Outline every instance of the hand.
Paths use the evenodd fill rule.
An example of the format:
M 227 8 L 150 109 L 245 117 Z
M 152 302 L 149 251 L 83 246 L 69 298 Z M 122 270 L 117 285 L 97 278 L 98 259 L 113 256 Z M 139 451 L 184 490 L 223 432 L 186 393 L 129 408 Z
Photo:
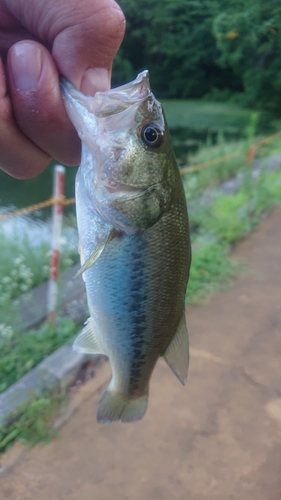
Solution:
M 52 157 L 59 161 L 68 165 L 78 165 L 80 157 L 80 142 L 76 133 L 66 114 L 61 96 L 59 85 L 59 74 L 65 75 L 77 88 L 93 96 L 97 90 L 103 91 L 110 88 L 110 83 L 112 63 L 124 35 L 125 23 L 123 14 L 118 5 L 112 0 L 0 0 L 0 51 L 2 58 L 0 62 L 0 168 L 15 177 L 24 179 L 36 176 L 47 167 Z

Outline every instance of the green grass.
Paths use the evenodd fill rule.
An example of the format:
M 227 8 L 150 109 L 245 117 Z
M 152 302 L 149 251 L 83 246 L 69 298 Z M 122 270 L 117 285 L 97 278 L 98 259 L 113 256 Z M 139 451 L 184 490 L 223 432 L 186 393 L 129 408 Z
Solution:
M 37 330 L 33 330 L 19 334 L 8 327 L 0 324 L 0 371 L 1 375 L 0 386 L 0 393 L 18 380 L 55 350 L 74 338 L 77 332 L 77 327 L 70 319 L 62 318 L 57 321 L 55 326 L 47 323 Z M 0 455 L 6 451 L 15 441 L 20 440 L 27 444 L 34 444 L 40 441 L 47 442 L 57 434 L 53 427 L 53 421 L 67 400 L 65 392 L 55 388 L 51 393 L 45 393 L 39 398 L 31 393 L 29 401 L 21 406 L 15 414 L 8 416 L 11 424 L 0 426 Z
M 58 348 L 74 338 L 78 328 L 70 319 L 62 318 L 57 321 L 56 325 L 45 323 L 42 327 L 37 330 L 31 330 L 24 333 L 19 333 L 13 330 L 11 326 L 0 324 L 0 371 L 1 375 L 0 382 L 0 393 L 4 391 L 44 359 Z
M 66 403 L 67 399 L 65 393 L 60 390 L 56 390 L 49 394 L 47 393 L 39 398 L 31 397 L 30 400 L 21 407 L 16 414 L 10 416 L 12 423 L 5 426 L 0 426 L 0 456 L 10 447 L 12 446 L 14 442 L 19 440 L 26 444 L 33 445 L 39 442 L 49 442 L 57 433 L 53 426 L 54 419 L 58 414 L 60 410 Z
M 281 170 L 274 172 L 263 172 L 258 178 L 251 181 L 246 181 L 245 184 L 239 192 L 231 196 L 223 195 L 219 195 L 205 215 L 205 221 L 204 228 L 213 232 L 217 237 L 221 241 L 231 244 L 235 243 L 245 236 L 258 224 L 262 213 L 276 205 L 281 203 Z
M 232 245 L 238 242 L 257 226 L 263 213 L 281 202 L 281 170 L 267 172 L 264 168 L 259 177 L 254 179 L 249 175 L 245 175 L 244 184 L 236 194 L 230 195 L 217 194 L 212 204 L 208 206 L 201 204 L 193 204 L 193 208 L 190 212 L 190 223 L 192 234 L 192 240 L 193 256 L 190 277 L 187 292 L 187 303 L 197 302 L 207 294 L 230 283 L 231 279 L 238 269 L 229 258 Z M 188 176 L 186 176 L 185 183 L 188 190 Z
M 192 247 L 193 249 L 192 262 L 188 287 L 186 297 L 186 304 L 197 303 L 207 295 L 224 286 L 228 286 L 235 275 L 238 269 L 228 258 L 229 249 L 228 246 L 220 242 L 201 242 L 199 238 L 196 242 L 195 240 Z
M 187 172 L 184 176 L 185 191 L 188 200 L 198 197 L 206 188 L 213 188 L 225 180 L 235 176 L 240 171 L 244 171 L 246 166 L 246 155 L 249 148 L 249 141 L 245 139 L 228 143 L 224 139 L 222 135 L 220 135 L 218 145 L 212 145 L 208 143 L 200 148 L 198 152 L 194 155 L 189 155 L 186 159 L 189 163 L 185 166 L 196 166 L 206 162 L 218 159 L 236 153 L 238 154 L 232 158 L 223 160 L 216 164 L 202 169 L 196 172 L 190 173 Z
M 19 296 L 27 292 L 49 278 L 50 268 L 50 245 L 43 243 L 35 247 L 32 245 L 27 237 L 15 238 L 9 238 L 0 229 L 0 250 L 1 254 L 0 267 L 0 319 L 1 323 L 9 324 L 16 315 L 16 306 L 13 301 Z M 68 242 L 63 240 L 60 262 L 60 273 L 79 261 L 78 251 L 68 247 Z
M 0 232 L 0 249 L 1 253 L 0 270 L 0 292 L 1 296 L 6 295 L 11 299 L 13 299 L 49 278 L 50 262 L 50 246 L 44 242 L 36 247 L 32 245 L 27 237 L 22 237 L 18 239 L 16 236 L 12 238 L 7 237 L 3 232 Z M 60 270 L 63 271 L 78 261 L 78 252 L 67 248 L 67 240 L 62 248 L 60 263 Z
M 210 130 L 224 130 L 228 128 L 243 130 L 245 129 L 249 122 L 252 111 L 231 104 L 203 101 L 205 100 L 185 100 L 163 99 L 162 102 L 170 129 L 177 128 L 207 129 Z

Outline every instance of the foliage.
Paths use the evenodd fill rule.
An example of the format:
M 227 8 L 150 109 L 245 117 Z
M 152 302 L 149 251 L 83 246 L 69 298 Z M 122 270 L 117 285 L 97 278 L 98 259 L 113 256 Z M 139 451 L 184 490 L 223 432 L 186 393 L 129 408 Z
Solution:
M 237 242 L 254 228 L 259 221 L 261 214 L 280 202 L 281 198 L 281 172 L 269 172 L 263 171 L 259 177 L 250 181 L 246 180 L 242 189 L 237 193 L 230 196 L 224 195 L 218 196 L 208 211 L 205 218 L 205 227 L 215 233 L 220 241 L 226 242 L 231 244 Z
M 0 427 L 0 455 L 6 451 L 16 440 L 19 440 L 26 444 L 35 444 L 40 441 L 47 442 L 56 435 L 56 431 L 52 425 L 54 419 L 63 405 L 66 401 L 65 393 L 58 391 L 51 394 L 46 394 L 37 399 L 32 397 L 29 402 L 25 404 L 18 410 L 18 414 L 13 416 L 12 422 L 10 425 Z
M 139 0 L 120 0 L 120 4 L 125 14 L 127 21 L 127 32 L 122 47 L 122 56 L 124 68 L 124 79 L 133 68 L 135 73 L 147 67 L 150 71 L 153 87 L 158 93 L 168 96 L 187 97 L 185 96 L 199 97 L 203 95 L 212 87 L 222 87 L 224 79 L 227 78 L 229 88 L 236 89 L 239 84 L 239 80 L 230 69 L 221 69 L 216 63 L 217 52 L 216 43 L 212 30 L 213 19 L 219 12 L 219 2 L 215 0 L 143 0 L 140 8 Z M 120 82 L 122 70 L 120 63 L 120 57 L 118 57 L 116 67 L 117 76 L 116 81 Z M 115 66 L 113 72 L 113 80 L 115 84 Z
M 5 390 L 54 351 L 74 337 L 77 331 L 77 327 L 71 320 L 64 318 L 60 318 L 55 326 L 47 323 L 37 330 L 33 330 L 22 333 L 18 333 L 10 326 L 0 324 L 0 371 L 1 375 L 0 384 L 0 393 Z
M 248 149 L 248 140 L 235 141 L 227 143 L 224 139 L 223 135 L 219 135 L 219 139 L 218 144 L 213 145 L 208 141 L 206 145 L 200 148 L 198 152 L 194 155 L 190 155 L 188 159 L 188 165 L 194 166 L 201 165 L 207 162 L 221 158 L 222 161 L 193 173 L 187 173 L 184 177 L 184 183 L 186 196 L 188 201 L 200 196 L 205 189 L 212 189 L 222 182 L 236 175 L 245 169 L 245 160 Z
M 213 205 L 210 209 L 211 214 L 208 220 L 207 226 L 211 230 L 215 232 L 219 239 L 222 239 L 230 243 L 236 242 L 244 236 L 251 228 L 251 222 L 247 208 L 247 203 L 248 199 L 247 195 L 243 190 L 234 195 L 230 196 L 219 196 L 215 201 Z
M 187 174 L 184 179 L 185 188 L 189 196 L 189 209 L 193 254 L 190 277 L 187 292 L 187 303 L 196 302 L 210 292 L 229 283 L 237 270 L 229 258 L 231 246 L 246 236 L 259 223 L 263 213 L 281 202 L 281 170 L 269 172 L 264 166 L 259 175 L 253 178 L 249 166 L 242 164 L 242 171 L 240 175 L 241 185 L 236 193 L 227 195 L 218 189 L 206 191 L 206 196 L 202 195 L 198 199 L 198 192 L 195 185 L 192 192 L 192 181 L 197 182 L 194 174 Z M 209 167 L 204 170 L 209 171 L 209 184 L 204 184 L 204 187 L 212 186 L 213 178 L 212 171 L 217 167 Z M 226 168 L 226 175 L 231 170 Z M 207 177 L 204 177 L 203 181 L 207 182 Z
M 229 250 L 228 246 L 220 242 L 202 240 L 199 238 L 194 241 L 192 246 L 193 252 L 192 262 L 189 281 L 187 290 L 186 301 L 187 304 L 198 302 L 207 294 L 212 292 L 223 286 L 229 285 L 231 278 L 235 275 L 237 268 L 228 258 L 228 254 Z
M 16 315 L 16 303 L 15 299 L 48 279 L 50 271 L 50 259 L 51 255 L 49 245 L 45 243 L 35 246 L 30 242 L 29 238 L 25 236 L 12 238 L 6 236 L 4 232 L 0 232 L 0 239 L 1 258 L 0 265 L 0 321 L 9 324 Z M 61 247 L 60 270 L 62 272 L 78 261 L 78 255 L 77 250 L 72 248 L 66 238 L 61 238 Z
M 206 95 L 209 100 L 231 101 L 244 105 L 279 113 L 281 108 L 280 90 L 281 74 L 281 8 L 278 0 L 266 0 L 262 2 L 250 0 L 144 0 L 140 6 L 138 0 L 119 0 L 127 19 L 127 31 L 121 50 L 116 59 L 113 71 L 113 81 L 115 85 L 123 83 L 134 77 L 138 71 L 149 68 L 153 89 L 158 95 L 170 97 L 185 97 L 194 98 Z
M 281 79 L 281 5 L 277 0 L 267 0 L 263 2 L 257 2 L 253 0 L 241 0 L 237 3 L 232 0 L 226 4 L 219 15 L 214 20 L 214 32 L 221 54 L 219 60 L 221 66 L 231 68 L 242 77 L 244 89 L 244 103 L 251 106 L 263 108 L 279 113 L 281 109 L 280 89 Z
M 32 245 L 29 239 L 24 236 L 20 239 L 15 237 L 11 238 L 7 237 L 2 231 L 0 237 L 1 258 L 0 265 L 0 304 L 13 299 L 48 279 L 50 267 L 50 246 L 44 243 L 38 246 Z M 69 248 L 69 244 L 66 238 L 61 238 L 61 244 L 62 248 L 60 262 L 60 268 L 62 272 L 78 260 L 77 251 Z

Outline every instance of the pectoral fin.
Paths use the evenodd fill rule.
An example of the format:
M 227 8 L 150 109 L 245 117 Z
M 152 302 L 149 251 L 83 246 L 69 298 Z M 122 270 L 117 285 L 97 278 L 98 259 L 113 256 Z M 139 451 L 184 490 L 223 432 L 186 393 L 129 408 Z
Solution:
M 86 323 L 84 328 L 76 338 L 73 344 L 73 350 L 81 353 L 100 354 L 105 354 L 103 350 L 98 341 L 94 328 L 93 323 L 91 318 L 89 318 Z
M 73 280 L 82 274 L 94 264 L 100 256 L 104 250 L 109 241 L 113 238 L 117 230 L 113 229 L 112 229 L 106 237 L 100 240 L 98 244 L 93 252 L 88 259 L 84 262 L 82 266 L 77 272 L 74 276 Z M 80 248 L 82 248 L 81 244 L 80 243 Z
M 168 365 L 183 385 L 185 385 L 187 379 L 189 359 L 189 346 L 188 333 L 186 325 L 185 313 L 183 313 L 178 329 L 176 333 L 163 355 L 164 358 Z

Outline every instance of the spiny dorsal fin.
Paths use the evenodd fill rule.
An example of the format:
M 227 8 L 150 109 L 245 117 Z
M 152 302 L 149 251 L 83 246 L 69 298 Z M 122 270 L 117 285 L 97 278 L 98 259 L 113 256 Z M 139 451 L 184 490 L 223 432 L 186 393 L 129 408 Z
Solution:
M 189 346 L 188 333 L 186 325 L 185 313 L 183 313 L 178 329 L 175 335 L 168 346 L 163 356 L 168 365 L 183 385 L 185 385 L 187 379 L 189 359 Z
M 73 350 L 81 353 L 100 354 L 105 354 L 103 350 L 98 341 L 93 325 L 92 319 L 90 317 L 86 323 L 84 328 L 76 338 L 73 344 Z

